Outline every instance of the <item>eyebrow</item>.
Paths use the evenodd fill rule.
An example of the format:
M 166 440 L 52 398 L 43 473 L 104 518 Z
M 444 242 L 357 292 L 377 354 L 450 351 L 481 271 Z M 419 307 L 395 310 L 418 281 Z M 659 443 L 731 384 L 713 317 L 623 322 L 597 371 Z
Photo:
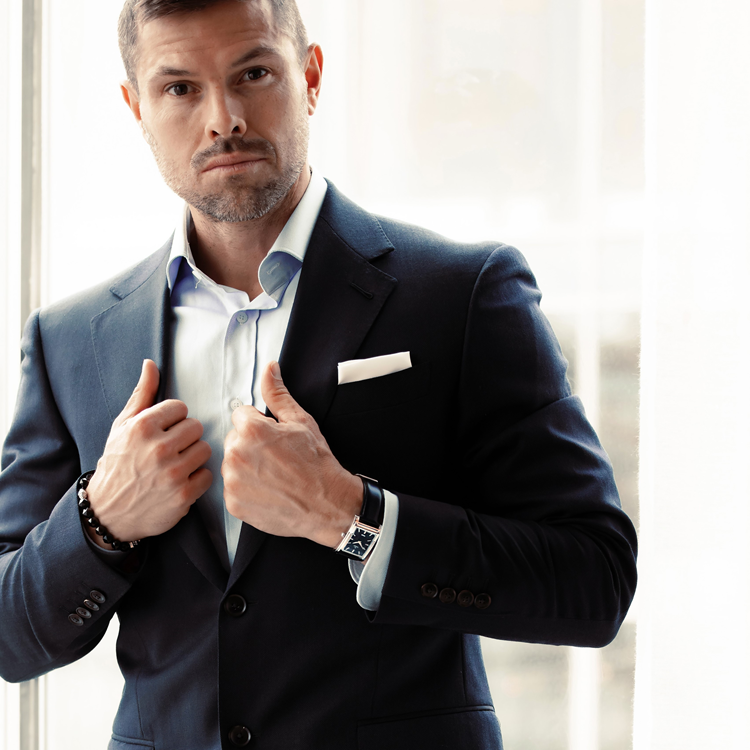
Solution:
M 258 46 L 243 55 L 232 63 L 230 67 L 235 68 L 247 63 L 259 57 L 266 56 L 278 56 L 278 52 L 275 48 L 266 46 Z M 195 74 L 187 69 L 180 69 L 167 66 L 161 66 L 155 72 L 155 77 L 169 77 L 190 76 Z

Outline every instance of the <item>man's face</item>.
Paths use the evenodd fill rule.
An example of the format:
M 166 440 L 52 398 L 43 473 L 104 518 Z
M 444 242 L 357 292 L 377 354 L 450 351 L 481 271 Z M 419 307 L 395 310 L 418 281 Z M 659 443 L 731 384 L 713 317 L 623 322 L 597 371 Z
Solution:
M 265 215 L 289 192 L 306 164 L 309 126 L 308 121 L 317 103 L 322 61 L 319 48 L 313 48 L 302 65 L 293 41 L 278 28 L 267 0 L 226 1 L 200 11 L 172 15 L 147 22 L 140 27 L 137 70 L 139 92 L 126 82 L 122 92 L 142 127 L 167 185 L 190 205 L 216 221 L 248 221 Z

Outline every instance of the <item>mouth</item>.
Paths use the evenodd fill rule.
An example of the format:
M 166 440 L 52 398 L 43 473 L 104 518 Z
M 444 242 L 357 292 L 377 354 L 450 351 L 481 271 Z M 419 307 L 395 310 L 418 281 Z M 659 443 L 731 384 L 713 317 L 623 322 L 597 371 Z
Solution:
M 201 171 L 205 173 L 231 173 L 249 170 L 261 162 L 265 161 L 265 157 L 245 154 L 241 153 L 231 153 L 210 160 L 206 166 Z

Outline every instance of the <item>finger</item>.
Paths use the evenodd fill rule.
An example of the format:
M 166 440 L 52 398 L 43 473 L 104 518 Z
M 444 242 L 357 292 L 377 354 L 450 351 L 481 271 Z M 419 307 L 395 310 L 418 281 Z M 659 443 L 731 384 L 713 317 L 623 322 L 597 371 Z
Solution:
M 190 475 L 195 472 L 207 462 L 211 458 L 212 451 L 208 443 L 202 440 L 194 443 L 180 453 L 180 461 L 179 465 L 183 468 L 184 475 Z
M 117 419 L 121 422 L 140 413 L 145 409 L 153 405 L 157 395 L 160 378 L 160 374 L 155 362 L 149 359 L 144 359 L 139 380 L 127 403 Z
M 204 467 L 197 470 L 190 475 L 188 479 L 189 495 L 191 499 L 191 503 L 207 492 L 211 485 L 213 480 L 213 476 L 211 471 Z
M 135 416 L 147 423 L 152 428 L 156 430 L 167 430 L 186 419 L 188 414 L 188 408 L 184 402 L 175 399 L 171 399 L 159 403 Z
M 261 383 L 261 391 L 264 402 L 279 422 L 302 421 L 308 416 L 290 394 L 283 381 L 278 363 L 273 360 L 266 368 L 263 373 Z
M 167 429 L 166 433 L 168 439 L 169 447 L 176 452 L 182 452 L 191 445 L 201 439 L 203 432 L 203 426 L 199 420 L 191 418 L 186 418 Z

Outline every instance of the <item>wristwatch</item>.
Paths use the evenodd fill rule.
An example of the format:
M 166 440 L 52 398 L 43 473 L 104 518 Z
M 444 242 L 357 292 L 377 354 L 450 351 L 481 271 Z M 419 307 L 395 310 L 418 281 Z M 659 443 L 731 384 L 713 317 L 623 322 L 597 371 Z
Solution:
M 382 490 L 374 480 L 357 474 L 363 481 L 363 504 L 359 515 L 355 516 L 353 521 L 347 532 L 342 533 L 342 539 L 335 551 L 343 556 L 357 561 L 364 562 L 372 552 L 379 538 L 384 510 L 384 495 Z

